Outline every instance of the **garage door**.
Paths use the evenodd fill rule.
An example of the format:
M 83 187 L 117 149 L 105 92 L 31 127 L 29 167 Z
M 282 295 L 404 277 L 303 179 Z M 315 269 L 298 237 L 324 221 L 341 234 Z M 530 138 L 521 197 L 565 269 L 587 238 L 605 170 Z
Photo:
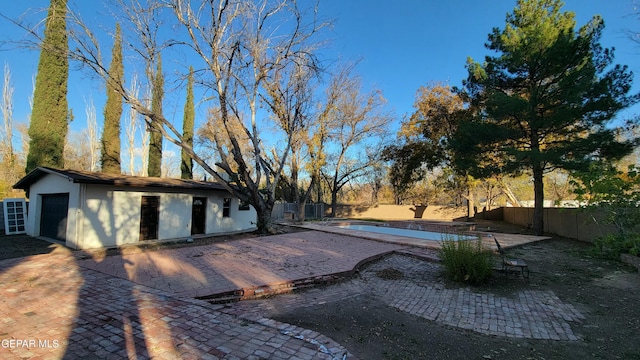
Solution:
M 63 194 L 54 194 L 42 195 L 41 219 L 40 228 L 40 235 L 49 238 L 64 241 L 66 241 L 67 219 L 69 196 L 68 192 Z

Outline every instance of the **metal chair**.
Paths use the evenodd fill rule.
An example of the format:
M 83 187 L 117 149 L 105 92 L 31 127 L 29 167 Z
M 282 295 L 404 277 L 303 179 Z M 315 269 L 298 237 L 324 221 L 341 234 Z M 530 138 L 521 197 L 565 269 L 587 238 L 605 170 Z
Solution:
M 522 277 L 528 281 L 530 272 L 527 263 L 522 259 L 512 258 L 508 258 L 505 253 L 497 239 L 492 235 L 502 260 L 502 268 L 501 270 L 505 272 L 505 276 L 508 277 L 509 272 L 520 273 Z

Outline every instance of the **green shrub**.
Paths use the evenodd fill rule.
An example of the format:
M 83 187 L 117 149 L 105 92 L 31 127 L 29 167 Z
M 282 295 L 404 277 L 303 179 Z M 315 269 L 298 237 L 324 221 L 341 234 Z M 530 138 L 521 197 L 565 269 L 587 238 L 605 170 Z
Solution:
M 622 170 L 612 165 L 594 162 L 587 172 L 577 172 L 572 175 L 576 178 L 572 182 L 578 200 L 587 202 L 586 211 L 590 210 L 603 215 L 599 221 L 594 215 L 592 218 L 596 224 L 601 223 L 613 228 L 613 231 L 598 238 L 594 241 L 596 251 L 607 257 L 617 259 L 621 253 L 627 253 L 638 256 L 640 251 L 640 167 L 636 165 L 630 165 L 626 170 Z
M 457 240 L 449 238 L 442 241 L 439 255 L 445 270 L 445 274 L 453 281 L 474 284 L 480 284 L 484 282 L 491 276 L 493 265 L 491 251 L 483 249 L 481 239 L 473 240 Z
M 640 256 L 640 234 L 636 233 L 621 234 L 617 233 L 611 233 L 597 238 L 594 243 L 598 252 L 609 258 L 618 259 L 621 253 L 626 253 L 637 256 Z

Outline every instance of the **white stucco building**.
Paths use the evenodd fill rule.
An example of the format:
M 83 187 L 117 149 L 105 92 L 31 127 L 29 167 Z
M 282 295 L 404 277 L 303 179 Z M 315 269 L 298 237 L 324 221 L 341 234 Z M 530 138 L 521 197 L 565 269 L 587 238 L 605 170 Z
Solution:
M 29 200 L 26 230 L 28 235 L 44 237 L 64 242 L 69 248 L 84 249 L 111 247 L 148 241 L 186 238 L 191 236 L 250 231 L 255 230 L 256 213 L 253 207 L 241 203 L 218 183 L 164 178 L 141 177 L 39 167 L 25 176 L 13 187 L 26 190 Z

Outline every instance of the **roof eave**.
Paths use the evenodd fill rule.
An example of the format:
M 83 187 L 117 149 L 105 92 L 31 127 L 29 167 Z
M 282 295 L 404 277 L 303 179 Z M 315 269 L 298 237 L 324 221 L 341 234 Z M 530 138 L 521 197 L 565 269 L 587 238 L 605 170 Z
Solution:
M 53 169 L 45 167 L 38 167 L 33 169 L 30 173 L 26 175 L 15 184 L 12 187 L 16 189 L 28 190 L 29 187 L 44 176 L 48 174 L 54 174 L 65 178 L 70 181 L 74 180 L 73 179 L 56 171 Z

